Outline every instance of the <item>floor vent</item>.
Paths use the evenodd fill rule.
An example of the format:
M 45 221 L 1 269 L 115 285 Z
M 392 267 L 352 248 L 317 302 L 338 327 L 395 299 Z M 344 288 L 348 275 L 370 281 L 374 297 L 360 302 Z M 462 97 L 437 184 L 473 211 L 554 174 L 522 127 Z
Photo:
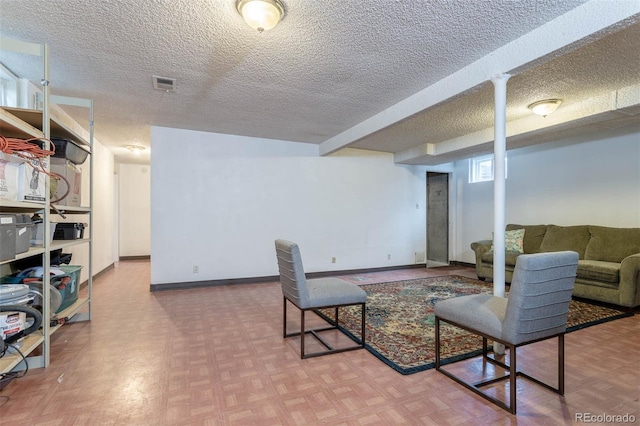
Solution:
M 162 90 L 168 92 L 175 92 L 175 87 L 176 79 L 164 77 L 156 76 L 152 76 L 154 89 L 158 90 Z

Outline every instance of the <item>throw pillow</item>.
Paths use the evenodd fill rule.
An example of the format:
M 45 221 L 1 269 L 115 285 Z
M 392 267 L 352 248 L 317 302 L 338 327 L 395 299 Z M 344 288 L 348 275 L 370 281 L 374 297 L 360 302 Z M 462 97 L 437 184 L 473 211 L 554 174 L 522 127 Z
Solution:
M 524 239 L 525 229 L 517 229 L 515 230 L 505 231 L 505 251 L 510 252 L 524 253 Z M 489 251 L 494 251 L 493 242 Z
M 540 247 L 546 232 L 547 225 L 529 225 L 507 224 L 505 230 L 508 231 L 518 229 L 525 229 L 525 235 L 523 245 L 525 253 L 529 254 L 536 253 L 540 252 Z

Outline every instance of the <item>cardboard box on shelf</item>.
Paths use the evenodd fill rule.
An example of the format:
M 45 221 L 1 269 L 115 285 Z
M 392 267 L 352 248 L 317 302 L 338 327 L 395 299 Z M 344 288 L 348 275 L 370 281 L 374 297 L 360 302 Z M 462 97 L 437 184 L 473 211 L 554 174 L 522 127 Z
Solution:
M 0 200 L 13 201 L 17 201 L 21 182 L 21 178 L 24 173 L 25 163 L 21 158 L 11 155 L 0 153 Z
M 18 201 L 22 201 L 44 203 L 46 198 L 46 175 L 40 171 L 40 167 L 46 167 L 47 159 L 33 159 L 26 163 L 21 176 L 21 184 L 19 182 Z
M 51 179 L 51 199 L 54 204 L 66 206 L 81 206 L 81 181 L 82 179 L 81 172 L 73 163 L 66 159 L 62 158 L 51 158 L 51 172 L 55 173 L 63 177 L 64 180 Z M 65 198 L 59 200 L 64 194 L 68 189 L 68 193 Z

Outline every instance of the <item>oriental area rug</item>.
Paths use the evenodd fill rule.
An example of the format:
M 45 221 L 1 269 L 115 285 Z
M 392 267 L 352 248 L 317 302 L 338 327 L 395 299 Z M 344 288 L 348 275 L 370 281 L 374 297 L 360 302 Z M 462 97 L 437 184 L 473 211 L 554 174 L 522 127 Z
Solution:
M 492 294 L 492 284 L 461 276 L 445 276 L 394 282 L 362 285 L 367 294 L 366 309 L 366 349 L 399 373 L 407 375 L 435 367 L 435 333 L 434 306 L 437 301 L 464 295 L 483 293 Z M 481 354 L 481 338 L 445 323 L 441 323 L 441 358 L 443 364 L 475 356 Z M 632 313 L 591 304 L 582 301 L 572 300 L 568 317 L 567 333 L 600 323 L 632 315 Z M 358 340 L 360 325 L 360 307 L 340 308 L 339 327 L 354 340 Z M 331 310 L 319 314 L 332 317 Z

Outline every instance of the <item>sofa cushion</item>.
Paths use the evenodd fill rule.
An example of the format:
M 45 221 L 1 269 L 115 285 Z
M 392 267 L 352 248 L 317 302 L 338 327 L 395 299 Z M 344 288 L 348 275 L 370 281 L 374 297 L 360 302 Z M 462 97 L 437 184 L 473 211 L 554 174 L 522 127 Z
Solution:
M 579 260 L 577 272 L 577 277 L 613 283 L 619 282 L 620 263 L 591 260 Z
M 590 260 L 598 260 L 608 262 L 616 262 L 620 263 L 625 258 L 633 254 L 640 253 L 640 228 L 614 228 L 598 226 L 589 226 L 590 238 L 586 248 L 585 259 Z
M 541 244 L 546 232 L 547 225 L 528 225 L 508 224 L 505 229 L 508 231 L 516 229 L 525 229 L 525 232 L 523 242 L 524 253 L 528 254 L 540 252 L 540 248 Z
M 590 238 L 589 225 L 569 226 L 564 226 L 548 225 L 547 230 L 541 244 L 540 249 L 541 252 L 565 251 L 566 250 L 578 252 L 580 259 L 584 259 L 586 248 Z
M 505 252 L 505 266 L 515 266 L 516 260 L 521 253 L 517 252 Z M 482 262 L 488 264 L 493 265 L 494 255 L 494 251 L 490 251 L 485 253 L 482 257 Z

